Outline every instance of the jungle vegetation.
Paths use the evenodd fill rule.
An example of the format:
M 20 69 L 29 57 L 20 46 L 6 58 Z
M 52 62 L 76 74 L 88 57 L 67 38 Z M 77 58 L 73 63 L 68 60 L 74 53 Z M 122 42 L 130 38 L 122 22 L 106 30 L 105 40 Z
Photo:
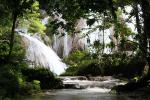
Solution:
M 86 19 L 89 27 L 89 31 L 84 35 L 87 36 L 96 29 L 103 31 L 112 27 L 114 27 L 114 36 L 118 42 L 119 41 L 117 45 L 119 49 L 115 52 L 112 52 L 109 54 L 104 53 L 104 49 L 107 47 L 114 49 L 116 45 L 112 42 L 109 44 L 105 44 L 104 37 L 102 44 L 100 41 L 96 41 L 90 46 L 96 50 L 93 53 L 87 50 L 83 51 L 77 50 L 72 51 L 68 57 L 64 58 L 64 60 L 69 66 L 68 70 L 62 75 L 82 75 L 86 76 L 109 75 L 125 77 L 134 81 L 125 86 L 126 87 L 135 86 L 134 89 L 141 87 L 147 86 L 150 75 L 150 67 L 149 69 L 150 61 L 149 43 L 150 39 L 150 0 L 0 0 L 0 71 L 0 98 L 10 97 L 14 97 L 20 95 L 32 94 L 32 93 L 40 90 L 41 89 L 48 89 L 61 87 L 61 81 L 55 77 L 55 75 L 47 69 L 34 69 L 28 68 L 28 63 L 25 58 L 25 50 L 21 42 L 20 37 L 15 30 L 20 27 L 27 27 L 30 33 L 40 33 L 42 36 L 47 35 L 50 39 L 53 34 L 59 34 L 57 29 L 60 27 L 64 28 L 68 33 L 72 36 L 76 34 L 81 34 L 80 30 L 76 30 L 75 26 L 77 21 L 81 18 Z M 50 20 L 48 24 L 45 26 L 41 23 L 41 19 L 47 16 L 54 16 L 54 11 L 56 15 L 57 14 L 61 14 L 66 23 L 60 22 L 56 19 L 57 20 Z M 136 30 L 134 33 L 126 23 L 133 23 L 132 18 L 135 18 L 134 22 Z M 97 21 L 101 21 L 101 23 L 94 27 L 90 27 Z M 124 19 L 121 18 L 122 13 L 128 15 L 128 18 Z M 128 13 L 125 7 L 130 7 L 133 9 Z M 132 53 L 131 55 L 125 54 L 128 48 Z M 47 15 L 42 15 L 40 12 L 41 9 L 45 11 Z M 133 37 L 132 41 L 128 39 L 129 35 Z M 116 89 L 124 90 L 125 89 L 121 86 Z M 47 80 L 51 80 L 52 83 L 46 84 Z M 90 40 L 87 40 L 89 43 L 90 45 Z M 64 35 L 62 32 L 62 36 Z

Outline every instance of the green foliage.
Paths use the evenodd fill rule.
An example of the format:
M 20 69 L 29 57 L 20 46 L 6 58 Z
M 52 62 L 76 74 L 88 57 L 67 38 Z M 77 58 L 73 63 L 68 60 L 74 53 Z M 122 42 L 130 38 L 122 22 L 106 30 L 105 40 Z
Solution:
M 20 43 L 16 39 L 15 48 L 13 49 L 18 50 L 15 52 L 14 50 L 13 55 L 11 62 L 10 64 L 10 62 L 6 62 L 5 60 L 8 54 L 8 36 L 4 34 L 1 36 L 0 51 L 0 63 L 1 61 L 0 66 L 1 66 L 0 69 L 1 70 L 0 75 L 0 89 L 1 93 L 0 91 L 0 96 L 13 96 L 17 94 L 18 94 L 19 88 L 18 77 L 19 79 L 20 74 L 19 72 L 20 68 L 19 66 L 25 62 L 21 61 L 20 60 L 24 54 L 23 48 L 21 51 L 21 48 L 19 46 Z M 18 55 L 17 53 L 18 52 Z M 18 63 L 19 62 L 21 63 Z
M 69 66 L 69 67 L 64 74 L 61 75 L 72 75 L 70 76 L 75 75 L 89 75 L 87 74 L 96 75 L 100 75 L 100 70 L 99 66 L 97 66 L 95 67 L 97 60 L 95 59 L 93 59 L 92 55 L 89 53 L 85 51 L 75 51 L 66 58 L 64 60 Z
M 36 80 L 33 80 L 32 83 L 34 87 L 33 86 L 34 89 L 39 91 L 41 89 L 40 85 L 40 81 Z
M 17 35 L 14 42 L 15 42 L 14 45 L 14 51 L 13 49 L 11 57 L 10 62 L 15 63 L 20 61 L 23 62 L 22 59 L 26 58 L 24 57 L 25 53 L 25 49 L 22 47 L 21 42 L 20 36 Z M 0 61 L 2 62 L 6 62 L 4 60 L 8 59 L 7 58 L 7 56 L 9 52 L 9 34 L 3 34 L 0 39 Z M 9 63 L 8 61 L 7 63 Z
M 57 22 L 57 20 L 52 20 L 51 17 L 48 21 L 48 24 L 46 26 L 46 31 L 45 31 L 49 37 L 52 37 L 53 34 L 59 34 L 58 30 L 57 29 L 61 26 L 63 26 L 63 23 L 61 22 Z M 60 26 L 60 24 L 61 24 L 61 25 Z
M 18 75 L 16 75 L 20 73 L 18 73 L 12 69 L 7 69 L 14 66 L 6 65 L 5 66 L 1 66 L 1 70 L 2 70 L 0 74 L 0 80 L 1 78 L 0 83 L 0 89 L 1 93 L 0 91 L 0 96 L 6 96 L 6 97 L 10 96 L 11 97 L 17 94 L 18 94 L 19 90 L 19 86 L 17 78 Z
M 76 76 L 77 74 L 76 75 L 77 71 L 77 67 L 71 66 L 69 66 L 66 70 L 66 72 L 61 74 L 61 76 Z
M 35 34 L 34 33 L 44 34 L 44 32 L 46 28 L 41 21 L 40 17 L 41 19 L 41 16 L 39 10 L 39 2 L 37 1 L 35 1 L 31 6 L 30 10 L 27 11 L 26 15 L 24 15 L 24 16 L 19 18 L 19 23 L 18 28 L 22 28 L 20 29 L 25 28 L 27 28 L 29 33 Z
M 6 11 L 10 12 L 14 14 L 14 13 L 19 15 L 20 16 L 24 14 L 25 12 L 26 14 L 26 11 L 30 9 L 32 4 L 34 3 L 34 0 L 24 0 L 26 1 L 22 0 L 12 0 L 14 1 L 10 0 L 3 0 L 0 2 L 2 5 L 6 5 L 4 7 L 5 11 Z
M 75 31 L 75 25 L 78 19 L 82 18 L 80 17 L 87 18 L 88 18 L 90 13 L 103 13 L 103 11 L 105 11 L 110 8 L 109 5 L 109 0 L 92 0 L 94 1 L 88 0 L 81 0 L 83 1 L 79 0 L 57 0 L 53 1 L 51 0 L 47 3 L 49 4 L 44 4 L 49 8 L 47 9 L 46 9 L 49 15 L 50 13 L 50 16 L 52 12 L 55 11 L 62 14 L 62 18 L 66 20 L 67 24 L 66 25 L 62 25 L 63 28 L 67 30 L 67 32 L 72 33 Z M 91 24 L 95 22 L 96 21 L 98 20 L 93 19 L 91 20 L 89 20 L 88 23 Z
M 20 88 L 19 93 L 21 95 L 30 95 L 34 93 L 39 92 L 41 89 L 40 85 L 40 81 L 36 80 L 34 80 L 30 82 L 25 81 L 20 84 Z
M 20 36 L 16 36 L 14 46 L 14 50 L 13 48 L 12 54 L 9 61 L 7 61 L 8 50 L 8 44 L 7 39 L 8 41 L 8 36 L 7 34 L 3 34 L 1 39 L 6 41 L 2 41 L 0 47 L 0 71 L 1 69 L 0 76 L 0 97 L 4 98 L 8 97 L 13 98 L 19 95 L 23 95 L 32 94 L 32 93 L 40 90 L 40 83 L 38 81 L 34 80 L 31 82 L 26 82 L 23 75 L 22 74 L 21 70 L 26 67 L 28 66 L 25 60 L 25 51 L 21 44 Z
M 59 88 L 62 84 L 60 80 L 55 78 L 53 74 L 47 69 L 31 69 L 23 66 L 28 66 L 24 60 L 24 49 L 20 46 L 19 37 L 20 36 L 16 36 L 14 42 L 14 31 L 16 26 L 16 22 L 18 22 L 20 26 L 18 28 L 25 26 L 29 28 L 29 32 L 38 33 L 44 34 L 45 26 L 41 23 L 40 19 L 39 8 L 39 3 L 34 0 L 0 0 L 0 53 L 0 71 L 1 69 L 0 76 L 0 96 L 8 97 L 6 96 L 12 97 L 19 94 L 32 94 L 33 91 L 39 91 L 41 86 L 42 90 L 43 89 Z M 78 19 L 82 17 L 84 18 L 88 18 L 92 12 L 99 16 L 94 16 L 94 18 L 88 20 L 88 24 L 91 25 L 100 18 L 102 18 L 102 24 L 97 26 L 94 30 L 97 28 L 100 30 L 108 29 L 110 27 L 114 24 L 115 28 L 115 34 L 116 38 L 120 38 L 120 43 L 121 41 L 120 47 L 125 48 L 124 44 L 128 44 L 127 37 L 134 34 L 131 30 L 125 23 L 120 16 L 122 12 L 117 11 L 119 7 L 123 8 L 127 5 L 131 5 L 133 3 L 139 4 L 142 10 L 142 17 L 145 23 L 141 23 L 143 27 L 141 29 L 144 34 L 138 35 L 142 37 L 139 40 L 140 44 L 143 44 L 141 48 L 143 54 L 147 59 L 147 40 L 149 37 L 149 26 L 150 6 L 148 0 L 48 0 L 44 1 L 40 0 L 38 1 L 43 2 L 49 7 L 46 7 L 46 10 L 50 16 L 53 11 L 57 13 L 62 14 L 62 18 L 66 20 L 67 24 L 65 25 L 61 22 L 53 21 L 48 24 L 56 24 L 54 25 L 49 25 L 46 27 L 50 27 L 45 31 L 52 32 L 61 26 L 63 28 L 69 33 L 75 33 L 75 25 Z M 136 81 L 140 79 L 139 75 L 141 75 L 145 62 L 142 57 L 132 56 L 127 56 L 123 54 L 100 55 L 100 51 L 102 50 L 103 45 L 99 41 L 95 41 L 94 46 L 96 53 L 92 54 L 85 52 L 78 51 L 73 53 L 67 58 L 65 58 L 65 62 L 71 66 L 67 70 L 67 72 L 63 75 L 94 75 L 92 76 L 99 75 L 119 75 L 131 78 L 132 76 Z M 9 62 L 7 60 L 8 54 L 11 54 Z M 129 15 L 135 16 L 134 12 Z M 14 46 L 13 50 L 10 49 Z M 150 63 L 149 59 L 148 61 L 149 65 Z M 8 51 L 12 51 L 12 54 L 10 52 Z M 12 27 L 12 30 L 9 29 Z
M 8 14 L 6 18 L 6 15 L 5 18 L 0 18 L 0 24 L 1 22 L 0 27 L 0 39 L 4 33 L 5 34 L 6 34 L 10 32 L 11 22 L 9 15 Z
M 40 17 L 41 17 L 39 10 L 39 1 L 38 3 L 37 1 L 33 3 L 32 8 L 32 12 L 27 14 L 27 18 L 28 16 L 27 20 L 29 21 L 29 25 L 28 28 L 29 32 L 34 33 L 44 34 L 44 32 L 46 28 L 41 21 Z
M 47 28 L 41 23 L 40 19 L 35 19 L 32 21 L 31 22 L 29 26 L 29 32 L 33 33 L 37 33 L 44 34 L 44 30 Z
M 140 75 L 138 76 L 142 75 L 142 72 L 145 64 L 145 60 L 144 62 L 141 57 L 132 56 L 130 57 L 126 56 L 126 54 L 114 54 L 112 55 L 106 55 L 102 58 L 100 63 L 104 71 L 103 74 L 106 75 L 118 75 L 129 78 L 133 78 L 136 75 Z
M 89 53 L 85 51 L 74 51 L 76 52 L 72 52 L 68 57 L 64 58 L 64 62 L 69 65 L 76 67 L 77 67 L 81 64 L 79 63 L 82 63 L 83 60 L 87 60 L 91 59 L 91 57 L 90 53 Z
M 94 76 L 103 75 L 101 73 L 101 69 L 99 65 L 97 64 L 99 63 L 93 62 L 85 61 L 87 62 L 83 62 L 87 64 L 82 64 L 82 66 L 79 66 L 78 70 L 77 71 L 76 75 L 83 76 Z
M 73 53 L 67 58 L 65 58 L 65 62 L 68 62 L 69 66 L 64 74 L 61 75 L 67 75 L 72 76 L 81 75 L 86 76 L 90 75 L 94 76 L 101 75 L 111 76 L 112 75 L 125 77 L 130 78 L 134 78 L 136 76 L 140 76 L 142 75 L 145 63 L 140 56 L 128 56 L 125 54 L 120 54 L 122 53 L 116 54 L 107 55 L 109 54 L 103 54 L 101 58 L 98 58 L 97 54 L 90 54 L 86 52 L 85 52 L 78 51 Z M 90 57 L 88 56 L 86 55 L 90 55 Z
M 60 80 L 54 77 L 53 73 L 48 69 L 42 68 L 26 68 L 22 69 L 22 72 L 25 77 L 25 78 L 28 82 L 32 82 L 32 80 L 35 84 L 37 82 L 33 81 L 36 80 L 40 81 L 40 85 L 41 89 L 50 89 L 57 88 L 61 87 L 62 84 Z

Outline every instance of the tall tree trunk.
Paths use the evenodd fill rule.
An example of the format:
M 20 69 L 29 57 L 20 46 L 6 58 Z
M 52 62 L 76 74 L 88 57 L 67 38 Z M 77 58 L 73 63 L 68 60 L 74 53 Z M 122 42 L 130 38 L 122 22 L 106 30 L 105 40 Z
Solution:
M 134 8 L 136 20 L 136 25 L 137 31 L 141 36 L 142 31 L 141 33 L 141 27 L 140 23 L 139 12 L 138 3 L 136 3 L 133 8 Z
M 104 37 L 105 33 L 104 35 L 105 31 L 105 13 L 104 11 L 103 18 L 103 52 L 104 54 L 105 44 Z
M 13 13 L 12 17 L 13 15 L 13 23 L 10 36 L 10 41 L 9 48 L 9 52 L 7 60 L 9 60 L 13 50 L 14 42 L 15 33 L 15 29 L 17 18 L 17 13 Z
M 144 22 L 144 30 L 142 44 L 144 48 L 144 51 L 143 52 L 147 61 L 150 67 L 150 55 L 148 51 L 146 50 L 148 49 L 147 46 L 148 43 L 147 42 L 148 39 L 150 39 L 150 6 L 147 0 L 141 0 L 142 9 Z M 150 71 L 149 69 L 149 73 L 150 75 Z
M 143 47 L 143 40 L 142 27 L 140 23 L 139 10 L 138 3 L 135 3 L 135 5 L 133 5 L 133 8 L 135 12 L 136 24 L 137 31 L 139 35 L 139 47 L 141 51 L 145 51 L 145 49 Z
M 115 31 L 114 36 L 116 38 L 116 42 L 115 47 L 116 51 L 114 52 L 118 52 L 118 34 L 119 36 L 118 29 L 118 20 L 116 12 L 117 10 L 114 6 L 113 0 L 109 0 L 110 10 L 113 18 L 114 26 L 114 33 Z M 117 48 L 117 49 L 116 50 L 116 48 Z

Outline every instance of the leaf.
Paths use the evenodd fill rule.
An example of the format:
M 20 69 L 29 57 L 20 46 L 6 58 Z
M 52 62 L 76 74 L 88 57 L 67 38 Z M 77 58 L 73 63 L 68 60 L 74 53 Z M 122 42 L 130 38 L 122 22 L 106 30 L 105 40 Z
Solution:
M 94 18 L 92 19 L 88 19 L 87 22 L 88 25 L 91 26 L 95 23 L 96 19 Z

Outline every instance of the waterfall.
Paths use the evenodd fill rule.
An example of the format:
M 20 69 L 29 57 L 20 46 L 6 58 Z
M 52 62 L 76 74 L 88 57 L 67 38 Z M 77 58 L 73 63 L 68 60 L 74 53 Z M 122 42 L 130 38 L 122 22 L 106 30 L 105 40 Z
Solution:
M 60 56 L 58 57 L 64 57 L 68 56 L 72 48 L 72 40 L 71 36 L 68 35 L 66 31 L 64 34 L 66 35 L 62 36 L 60 35 L 62 34 L 56 35 L 54 33 L 53 38 L 53 42 L 52 46 L 54 51 Z
M 68 35 L 65 31 L 64 41 L 64 45 L 63 56 L 64 57 L 68 55 Z
M 56 52 L 57 52 L 56 47 L 57 49 L 57 39 L 55 33 L 53 36 L 53 43 L 52 47 L 55 51 Z
M 49 46 L 47 46 L 41 41 L 36 38 L 29 35 L 20 33 L 21 36 L 26 48 L 26 57 L 29 61 L 33 62 L 38 65 L 42 65 L 43 67 L 50 68 L 50 70 L 58 75 L 59 75 L 65 71 L 66 66 L 57 55 Z

